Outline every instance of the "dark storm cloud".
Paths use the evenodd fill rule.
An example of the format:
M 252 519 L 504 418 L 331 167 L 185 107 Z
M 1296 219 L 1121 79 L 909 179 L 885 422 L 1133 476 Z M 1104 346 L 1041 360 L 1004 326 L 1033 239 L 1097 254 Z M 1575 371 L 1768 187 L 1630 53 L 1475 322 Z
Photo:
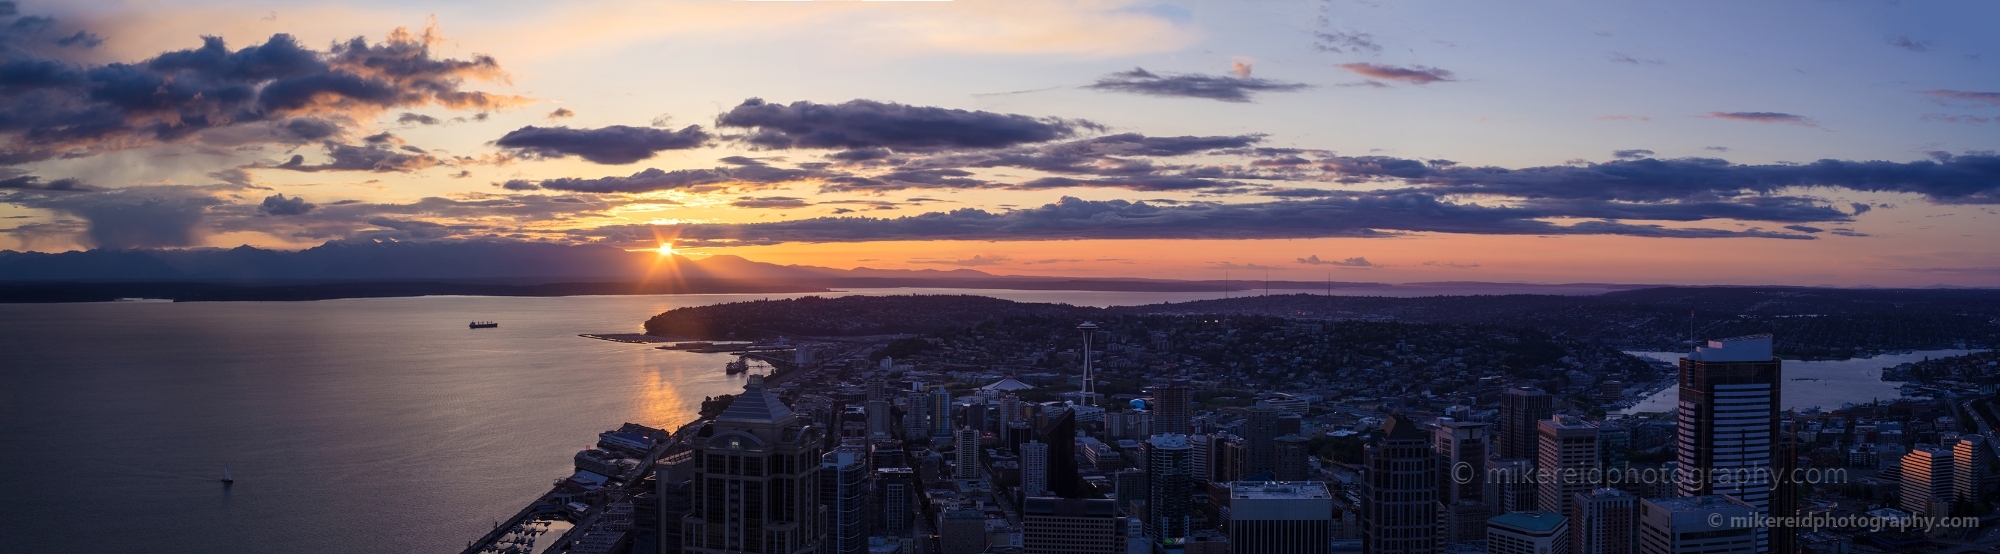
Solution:
M 259 207 L 260 212 L 275 216 L 303 215 L 319 207 L 301 197 L 286 197 L 282 194 L 275 194 L 265 198 Z
M 1452 72 L 1434 67 L 1418 66 L 1403 67 L 1365 63 L 1349 63 L 1338 66 L 1352 72 L 1370 78 L 1404 82 L 1419 85 L 1454 80 Z
M 1985 92 L 1950 90 L 1925 90 L 1920 92 L 1942 102 L 1952 101 L 1995 106 L 2000 106 L 2000 92 Z
M 686 189 L 708 185 L 718 185 L 738 183 L 760 185 L 804 180 L 825 176 L 823 172 L 805 169 L 789 169 L 759 164 L 707 169 L 692 169 L 668 171 L 651 168 L 623 177 L 611 176 L 593 179 L 575 178 L 560 178 L 540 181 L 537 185 L 543 189 L 598 193 L 634 193 Z
M 543 158 L 559 158 L 573 155 L 598 164 L 628 164 L 651 158 L 659 151 L 696 148 L 705 144 L 711 136 L 699 126 L 692 125 L 677 131 L 656 128 L 615 125 L 596 129 L 574 129 L 567 127 L 543 127 L 527 126 L 508 133 L 493 144 L 521 155 Z
M 17 190 L 11 193 L 0 192 L 0 202 L 47 210 L 81 219 L 86 223 L 79 241 L 94 247 L 112 249 L 198 246 L 204 233 L 202 222 L 209 208 L 227 203 L 213 194 L 239 188 L 228 185 L 212 186 L 137 186 L 111 190 L 85 191 Z
M 1810 127 L 1818 127 L 1819 125 L 1809 118 L 1800 115 L 1778 112 L 1710 112 L 1704 117 L 1761 123 L 1768 123 L 1789 124 Z
M 326 122 L 354 122 L 395 107 L 433 105 L 457 109 L 495 109 L 519 103 L 516 97 L 461 90 L 467 79 L 498 79 L 504 77 L 495 59 L 479 55 L 466 60 L 432 58 L 429 45 L 440 39 L 428 32 L 420 36 L 400 30 L 384 42 L 372 44 L 358 37 L 320 52 L 300 45 L 291 35 L 279 34 L 262 43 L 231 51 L 220 37 L 207 37 L 200 48 L 168 52 L 141 62 L 83 65 L 46 58 L 20 48 L 0 48 L 0 163 L 15 164 L 58 157 L 70 158 L 189 139 L 210 130 L 248 126 L 281 126 L 296 131 L 290 116 L 311 114 Z M 95 39 L 88 33 L 71 37 L 79 47 Z M 312 133 L 311 141 L 329 136 L 322 127 Z
M 792 242 L 850 242 L 911 240 L 1217 239 L 1245 239 L 1388 236 L 1406 232 L 1433 232 L 1522 235 L 1604 234 L 1651 237 L 1706 238 L 1742 237 L 1807 239 L 1811 236 L 1751 230 L 1739 231 L 1626 224 L 1614 221 L 1587 221 L 1564 227 L 1538 219 L 1557 216 L 1542 209 L 1481 206 L 1455 203 L 1421 192 L 1355 194 L 1342 198 L 1239 204 L 1196 204 L 1168 207 L 1122 201 L 1090 201 L 1067 197 L 1042 207 L 994 213 L 972 208 L 887 219 L 847 217 L 747 224 L 696 224 L 677 227 L 681 242 L 769 244 Z M 634 229 L 606 228 L 579 233 L 590 237 L 635 233 Z
M 743 140 L 756 147 L 774 149 L 807 148 L 840 149 L 885 148 L 901 152 L 996 148 L 1061 139 L 1075 135 L 1079 129 L 1098 129 L 1098 125 L 1085 121 L 918 106 L 855 99 L 841 104 L 819 104 L 802 100 L 783 106 L 752 97 L 718 117 L 716 127 L 751 130 Z
M 52 192 L 87 192 L 103 190 L 73 178 L 64 178 L 44 183 L 38 176 L 28 175 L 23 175 L 0 180 L 0 191 L 9 190 L 41 191 Z
M 1129 71 L 1119 72 L 1100 78 L 1097 82 L 1084 88 L 1096 90 L 1155 96 L 1201 98 L 1231 102 L 1250 102 L 1253 94 L 1263 92 L 1288 92 L 1308 89 L 1310 85 L 1243 76 L 1239 77 L 1192 74 L 1156 74 L 1139 67 Z

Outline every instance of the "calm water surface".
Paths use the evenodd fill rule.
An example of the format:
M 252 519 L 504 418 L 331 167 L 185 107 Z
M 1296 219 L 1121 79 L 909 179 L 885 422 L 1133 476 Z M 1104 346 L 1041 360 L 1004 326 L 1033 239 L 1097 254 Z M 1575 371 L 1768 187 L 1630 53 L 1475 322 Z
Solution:
M 1890 400 L 1902 397 L 1900 389 L 1903 383 L 1880 380 L 1882 368 L 1923 360 L 1925 357 L 1936 358 L 1964 355 L 1972 350 L 1935 350 L 1840 360 L 1805 361 L 1787 360 L 1783 361 L 1781 392 L 1783 407 L 1803 409 L 1819 407 L 1825 410 L 1837 409 L 1844 403 L 1864 404 L 1877 400 Z M 1669 387 L 1648 397 L 1622 413 L 1673 411 L 1678 407 L 1678 387 Z M 1686 353 L 1674 352 L 1629 352 L 1631 354 L 1676 364 Z

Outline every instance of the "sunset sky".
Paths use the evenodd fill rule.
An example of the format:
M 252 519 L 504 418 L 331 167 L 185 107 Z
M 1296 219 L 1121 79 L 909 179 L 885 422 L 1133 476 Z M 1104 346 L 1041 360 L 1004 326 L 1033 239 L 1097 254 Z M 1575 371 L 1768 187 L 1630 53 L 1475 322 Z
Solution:
M 680 252 L 837 267 L 974 269 L 1001 274 L 1215 279 L 1227 271 L 1297 280 L 1573 282 L 1883 286 L 2000 284 L 2000 14 L 2000 3 L 1981 1 L 1800 0 L 1759 2 L 1105 1 L 794 2 L 698 1 L 92 1 L 0 2 L 0 250 L 254 246 L 298 250 L 334 240 L 538 240 L 650 248 L 671 240 Z

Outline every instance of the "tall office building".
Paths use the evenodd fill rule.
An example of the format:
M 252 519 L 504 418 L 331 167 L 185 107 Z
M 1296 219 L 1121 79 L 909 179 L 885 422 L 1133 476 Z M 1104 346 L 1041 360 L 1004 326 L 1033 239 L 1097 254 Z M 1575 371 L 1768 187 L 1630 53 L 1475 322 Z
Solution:
M 1049 497 L 1029 497 L 1022 502 L 1022 554 L 1126 554 L 1127 549 L 1124 517 L 1118 517 L 1114 501 L 1106 499 L 1065 499 Z
M 1985 500 L 1990 491 L 1986 486 L 1992 463 L 1992 454 L 1986 436 L 1971 434 L 1961 436 L 1953 448 L 1953 497 L 1955 501 L 1976 503 Z
M 1722 495 L 1705 495 L 1692 497 L 1644 499 L 1640 501 L 1638 540 L 1638 554 L 1740 554 L 1754 551 L 1757 540 L 1755 527 L 1741 525 L 1759 512 L 1757 508 L 1740 500 Z
M 1160 434 L 1192 435 L 1192 390 L 1188 381 L 1177 379 L 1153 388 L 1153 433 Z
M 1188 435 L 1192 450 L 1192 461 L 1195 477 L 1198 483 L 1206 483 L 1214 481 L 1214 466 L 1216 451 L 1220 438 L 1213 434 Z
M 1263 401 L 1258 401 L 1256 405 L 1248 409 L 1248 418 L 1245 424 L 1245 438 L 1249 450 L 1244 470 L 1246 476 L 1265 471 L 1276 471 L 1275 440 L 1284 433 L 1280 432 L 1279 421 L 1280 411 Z
M 692 489 L 692 451 L 681 451 L 658 458 L 655 464 L 658 527 L 660 534 L 658 541 L 660 554 L 679 554 L 682 549 L 682 519 L 691 511 Z
M 1767 477 L 1775 468 L 1775 447 L 1778 436 L 1781 384 L 1781 361 L 1773 356 L 1771 335 L 1764 334 L 1711 341 L 1680 360 L 1677 459 L 1680 466 L 1679 494 L 1684 497 L 1720 494 L 1733 496 L 1756 508 L 1760 516 L 1772 516 L 1772 487 Z M 1758 551 L 1768 550 L 1768 533 L 1757 531 Z M 1696 479 L 1695 471 L 1707 473 Z
M 1598 445 L 1597 426 L 1569 416 L 1554 416 L 1538 423 L 1539 455 L 1538 469 L 1548 478 L 1540 480 L 1537 504 L 1539 509 L 1561 514 L 1569 514 L 1569 504 L 1573 495 L 1597 488 L 1598 484 L 1592 482 L 1592 470 L 1598 467 Z
M 950 437 L 955 428 L 953 415 L 954 407 L 953 398 L 949 390 L 939 385 L 929 393 L 930 400 L 925 404 L 930 411 L 928 418 L 930 429 L 931 437 Z
M 1230 552 L 1242 554 L 1329 554 L 1332 537 L 1332 497 L 1325 484 L 1312 482 L 1237 482 L 1230 485 L 1228 540 Z
M 1901 485 L 1899 495 L 1899 505 L 1902 510 L 1916 516 L 1942 517 L 1949 514 L 1940 512 L 1939 505 L 1947 505 L 1953 498 L 1953 451 L 1942 448 L 1914 448 L 1901 459 Z
M 1638 498 L 1619 490 L 1608 488 L 1601 488 L 1586 492 L 1574 494 L 1569 513 L 1572 541 L 1571 554 L 1632 554 L 1635 546 L 1638 511 Z
M 1076 410 L 1062 410 L 1060 414 L 1051 415 L 1047 426 L 1041 432 L 1042 439 L 1048 446 L 1046 483 L 1049 491 L 1054 495 L 1063 498 L 1083 498 L 1082 483 L 1076 461 Z
M 876 514 L 875 532 L 880 535 L 902 537 L 911 537 L 918 512 L 915 507 L 914 494 L 917 489 L 915 470 L 903 467 L 877 469 L 875 482 L 876 496 L 873 503 Z
M 1439 501 L 1444 504 L 1465 500 L 1484 501 L 1485 468 L 1488 457 L 1488 423 L 1466 422 L 1446 418 L 1440 420 L 1437 428 L 1433 430 L 1431 442 L 1440 459 L 1442 475 L 1439 481 L 1440 486 Z
M 1486 552 L 1490 554 L 1572 554 L 1569 522 L 1567 518 L 1550 511 L 1528 511 L 1503 514 L 1488 519 Z
M 1531 461 L 1523 459 L 1488 459 L 1482 478 L 1486 479 L 1484 497 L 1491 512 L 1496 514 L 1520 511 L 1536 510 L 1539 491 L 1535 477 L 1535 466 Z
M 1310 474 L 1308 440 L 1296 434 L 1288 434 L 1274 439 L 1275 473 L 1277 481 L 1299 482 L 1309 480 Z
M 1498 458 L 1515 458 L 1533 461 L 1539 459 L 1535 450 L 1538 446 L 1537 427 L 1539 421 L 1547 419 L 1553 414 L 1551 398 L 1543 391 L 1532 389 L 1514 388 L 1506 390 L 1501 399 L 1501 410 L 1498 428 Z
M 820 502 L 826 508 L 823 527 L 826 531 L 826 551 L 833 554 L 866 554 L 874 516 L 870 506 L 875 492 L 872 487 L 875 473 L 869 465 L 871 451 L 866 443 L 845 443 L 822 456 L 820 481 L 821 491 Z
M 1048 461 L 1050 449 L 1046 443 L 1031 439 L 1020 448 L 1020 485 L 1023 495 L 1028 497 L 1043 496 L 1049 494 L 1049 465 Z
M 893 435 L 893 416 L 890 402 L 886 400 L 870 400 L 865 405 L 865 409 L 868 419 L 868 433 L 871 438 L 879 437 L 887 438 Z
M 1436 510 L 1438 460 L 1430 448 L 1425 434 L 1416 423 L 1401 415 L 1394 415 L 1384 424 L 1382 437 L 1363 447 L 1363 496 L 1364 554 L 1433 554 L 1437 546 Z
M 1154 435 L 1145 444 L 1148 491 L 1145 523 L 1146 535 L 1160 548 L 1181 545 L 1191 533 L 1192 496 L 1194 481 L 1192 471 L 1192 449 L 1185 435 Z
M 979 478 L 980 431 L 967 427 L 957 431 L 955 436 L 956 458 L 953 475 L 954 479 L 975 479 Z
M 751 375 L 744 391 L 714 420 L 703 424 L 693 436 L 694 492 L 691 511 L 682 521 L 684 553 L 811 553 L 820 550 L 822 511 L 819 501 L 819 446 L 822 440 L 820 429 L 798 418 L 775 394 L 765 389 L 761 375 Z

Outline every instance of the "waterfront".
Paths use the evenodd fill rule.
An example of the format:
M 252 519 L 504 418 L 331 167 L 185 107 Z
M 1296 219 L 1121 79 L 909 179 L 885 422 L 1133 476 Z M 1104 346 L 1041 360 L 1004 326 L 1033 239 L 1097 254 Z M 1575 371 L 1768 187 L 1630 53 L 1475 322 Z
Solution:
M 1929 359 L 1965 355 L 1971 350 L 1936 350 L 1876 355 L 1872 357 L 1813 361 L 1787 360 L 1783 362 L 1782 400 L 1784 408 L 1806 409 L 1816 407 L 1826 410 L 1838 409 L 1843 403 L 1863 404 L 1877 400 L 1887 401 L 1902 397 L 1900 390 L 1903 383 L 1880 380 L 1882 368 Z M 1672 411 L 1678 403 L 1677 388 L 1670 386 L 1651 395 L 1621 413 L 1657 412 Z M 1678 352 L 1628 352 L 1634 355 L 1675 364 L 1686 354 Z

